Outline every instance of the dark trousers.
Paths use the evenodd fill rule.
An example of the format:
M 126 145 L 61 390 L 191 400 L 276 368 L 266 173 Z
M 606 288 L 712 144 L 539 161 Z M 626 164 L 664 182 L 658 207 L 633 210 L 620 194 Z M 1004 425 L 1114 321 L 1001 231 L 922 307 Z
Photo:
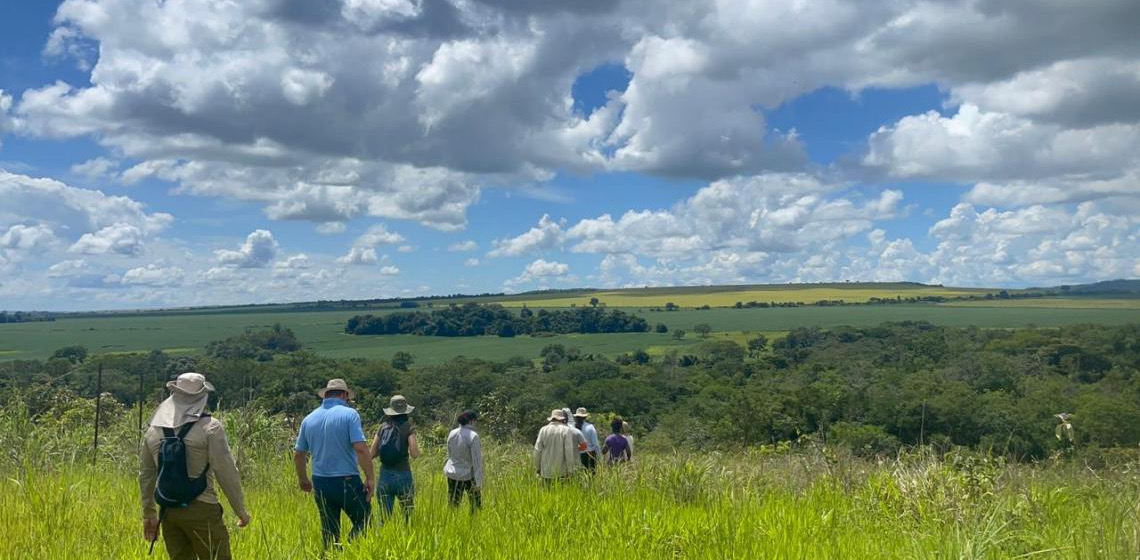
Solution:
M 196 500 L 184 508 L 165 508 L 162 517 L 162 533 L 168 554 L 172 560 L 229 560 L 231 557 L 228 532 L 223 521 L 222 508 L 219 504 L 211 504 Z
M 468 500 L 472 510 L 477 509 L 481 507 L 481 494 L 475 490 L 474 480 L 459 481 L 448 478 L 448 502 L 451 507 L 458 507 L 465 492 L 468 496 Z
M 367 499 L 363 484 L 359 475 L 339 477 L 312 477 L 314 493 L 321 521 L 322 543 L 326 549 L 330 543 L 340 543 L 341 511 L 348 516 L 353 526 L 347 538 L 351 540 L 365 530 L 369 521 L 372 506 Z
M 592 474 L 596 471 L 596 467 L 597 463 L 596 458 L 593 453 L 589 452 L 580 453 L 580 459 L 583 466 L 586 469 Z

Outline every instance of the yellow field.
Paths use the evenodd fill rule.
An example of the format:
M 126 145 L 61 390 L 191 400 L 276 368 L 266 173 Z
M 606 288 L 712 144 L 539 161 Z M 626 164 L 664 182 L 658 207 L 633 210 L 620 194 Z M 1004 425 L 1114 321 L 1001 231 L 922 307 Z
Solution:
M 949 297 L 975 295 L 983 295 L 990 290 L 930 287 L 897 289 L 856 287 L 852 288 L 832 287 L 821 288 L 795 287 L 794 288 L 744 289 L 738 291 L 712 290 L 703 293 L 695 290 L 679 290 L 675 293 L 665 293 L 661 290 L 621 290 L 589 293 L 581 296 L 545 299 L 509 300 L 498 302 L 507 307 L 553 307 L 588 306 L 593 296 L 608 307 L 662 307 L 671 302 L 682 307 L 696 307 L 707 305 L 714 307 L 731 307 L 737 302 L 802 302 L 808 304 L 824 300 L 843 300 L 847 302 L 865 302 L 874 297 L 881 298 L 937 296 Z
M 1061 298 L 1031 298 L 1027 299 L 1002 299 L 971 301 L 957 301 L 940 304 L 945 306 L 956 307 L 975 307 L 1036 308 L 1092 309 L 1140 309 L 1140 298 L 1122 299 Z

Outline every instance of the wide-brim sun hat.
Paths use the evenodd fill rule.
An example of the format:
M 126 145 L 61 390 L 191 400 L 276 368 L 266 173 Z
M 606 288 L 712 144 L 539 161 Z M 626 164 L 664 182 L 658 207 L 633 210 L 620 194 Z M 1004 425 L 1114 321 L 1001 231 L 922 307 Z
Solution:
M 176 380 L 168 382 L 166 386 L 171 394 L 157 408 L 150 424 L 156 427 L 176 428 L 190 422 L 197 421 L 205 412 L 208 402 L 209 393 L 214 392 L 214 387 L 206 380 L 203 374 L 192 372 L 182 373 Z
M 576 418 L 588 418 L 589 414 L 586 408 L 580 406 L 575 412 L 573 416 Z
M 325 388 L 320 389 L 317 393 L 322 399 L 326 398 L 325 396 L 328 391 L 342 391 L 346 393 L 349 400 L 355 399 L 355 392 L 348 388 L 347 384 L 344 379 L 330 379 Z
M 408 404 L 406 398 L 401 395 L 396 395 L 390 398 L 389 406 L 383 409 L 384 413 L 389 416 L 396 416 L 410 413 L 416 408 L 413 406 Z
M 563 422 L 567 420 L 566 412 L 562 409 L 554 409 L 547 421 L 553 421 L 558 420 Z

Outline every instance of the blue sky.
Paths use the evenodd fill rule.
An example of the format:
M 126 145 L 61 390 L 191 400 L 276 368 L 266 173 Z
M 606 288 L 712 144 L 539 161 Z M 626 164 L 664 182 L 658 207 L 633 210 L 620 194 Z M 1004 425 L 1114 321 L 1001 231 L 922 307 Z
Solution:
M 648 285 L 901 280 L 971 286 L 1053 285 L 1140 276 L 1140 47 L 1134 39 L 1135 2 L 1111 0 L 1070 7 L 1019 0 L 994 8 L 986 2 L 903 2 L 872 6 L 839 0 L 787 3 L 774 0 L 621 0 L 601 7 L 579 3 L 548 10 L 501 0 L 335 0 L 323 18 L 294 9 L 297 0 L 212 1 L 68 0 L 61 2 L 8 2 L 0 11 L 0 309 L 101 309 Z M 451 13 L 424 6 L 452 2 Z M 1034 22 L 1058 22 L 1046 31 Z

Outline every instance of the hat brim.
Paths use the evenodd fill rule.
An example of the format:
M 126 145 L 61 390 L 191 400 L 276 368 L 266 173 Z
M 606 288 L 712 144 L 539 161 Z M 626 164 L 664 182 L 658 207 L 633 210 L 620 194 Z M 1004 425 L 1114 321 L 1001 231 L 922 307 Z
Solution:
M 330 391 L 342 391 L 346 392 L 349 400 L 354 399 L 356 395 L 354 391 L 350 389 L 346 389 L 326 388 L 328 387 L 318 390 L 317 394 L 320 398 L 324 399 L 327 392 Z
M 170 391 L 192 396 L 200 395 L 204 393 L 214 392 L 215 388 L 210 382 L 204 381 L 201 389 L 195 392 L 188 391 L 178 385 L 176 380 L 166 382 L 166 388 Z
M 416 407 L 409 404 L 403 412 L 399 412 L 392 408 L 384 408 L 383 411 L 386 415 L 390 416 L 394 416 L 411 413 Z
M 576 418 L 589 418 L 589 414 L 588 413 L 586 414 L 574 414 L 573 417 Z

